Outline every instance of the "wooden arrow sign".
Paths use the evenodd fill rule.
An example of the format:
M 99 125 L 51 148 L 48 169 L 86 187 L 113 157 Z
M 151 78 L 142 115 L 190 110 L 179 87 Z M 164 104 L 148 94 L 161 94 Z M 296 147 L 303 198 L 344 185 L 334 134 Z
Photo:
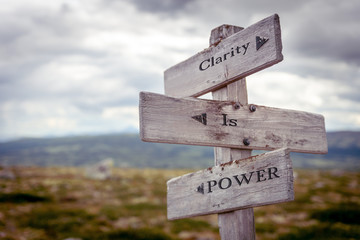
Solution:
M 306 112 L 273 108 L 262 106 L 248 105 L 242 106 L 237 102 L 223 101 L 204 100 L 193 98 L 187 98 L 181 99 L 153 93 L 148 93 L 142 92 L 140 95 L 140 134 L 143 141 L 167 143 L 197 145 L 264 150 L 272 150 L 285 147 L 295 152 L 314 153 L 327 153 L 327 143 L 323 116 Z
M 280 62 L 283 58 L 282 53 L 281 33 L 279 19 L 278 15 L 275 14 L 223 40 L 215 46 L 210 47 L 188 59 L 166 70 L 164 74 L 165 94 L 176 97 L 186 97 L 191 96 L 195 97 L 217 89 L 239 79 L 244 77 Z
M 292 163 L 287 149 L 281 149 L 275 151 L 252 157 L 231 162 L 172 179 L 167 182 L 167 187 L 168 218 L 169 220 L 230 211 L 243 208 L 253 207 L 294 200 Z

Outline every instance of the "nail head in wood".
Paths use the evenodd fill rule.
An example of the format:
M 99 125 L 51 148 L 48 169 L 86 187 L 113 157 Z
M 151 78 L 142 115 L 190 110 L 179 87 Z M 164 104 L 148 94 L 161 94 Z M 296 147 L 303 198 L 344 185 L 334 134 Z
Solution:
M 256 106 L 252 104 L 249 106 L 250 113 L 251 112 L 255 112 L 256 110 Z
M 243 138 L 243 142 L 245 146 L 249 146 L 250 144 L 250 140 L 248 138 L 245 138 L 244 140 Z

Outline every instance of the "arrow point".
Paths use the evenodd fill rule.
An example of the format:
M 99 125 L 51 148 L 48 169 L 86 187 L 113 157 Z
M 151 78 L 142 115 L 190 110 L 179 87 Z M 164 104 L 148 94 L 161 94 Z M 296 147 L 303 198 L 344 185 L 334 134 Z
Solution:
M 203 183 L 197 187 L 196 191 L 200 193 L 204 194 L 204 183 Z
M 207 125 L 207 117 L 206 113 L 203 113 L 199 115 L 192 116 L 192 118 L 201 123 L 205 125 Z
M 257 36 L 256 37 L 256 50 L 259 50 L 269 39 L 268 37 L 267 39 L 263 37 L 264 38 Z

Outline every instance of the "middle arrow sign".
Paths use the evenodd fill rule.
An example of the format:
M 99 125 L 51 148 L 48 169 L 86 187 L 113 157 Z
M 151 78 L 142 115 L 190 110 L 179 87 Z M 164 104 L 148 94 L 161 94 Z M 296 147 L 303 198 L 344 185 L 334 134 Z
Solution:
M 295 152 L 314 153 L 320 154 L 327 153 L 327 144 L 324 120 L 323 116 L 306 112 L 258 106 L 251 105 L 241 106 L 237 103 L 228 101 L 222 101 L 204 100 L 193 98 L 175 98 L 153 93 L 140 92 L 140 132 L 142 141 L 168 143 L 224 147 L 248 149 L 263 150 L 272 150 L 285 147 Z

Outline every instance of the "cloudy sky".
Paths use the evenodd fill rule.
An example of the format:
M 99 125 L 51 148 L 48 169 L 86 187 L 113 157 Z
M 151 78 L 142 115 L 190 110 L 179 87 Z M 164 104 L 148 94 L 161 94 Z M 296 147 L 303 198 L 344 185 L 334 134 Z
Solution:
M 207 47 L 211 29 L 223 24 L 228 24 L 246 27 L 275 13 L 279 14 L 281 24 L 284 60 L 277 65 L 247 77 L 249 102 L 274 107 L 302 110 L 325 115 L 327 131 L 350 130 L 360 130 L 360 0 L 269 1 L 265 0 L 242 1 L 238 0 L 211 1 L 207 0 L 86 0 L 34 0 L 30 2 L 23 0 L 0 0 L 0 140 L 25 137 L 60 136 L 67 135 L 113 133 L 138 129 L 138 92 L 143 91 L 163 93 L 163 72 L 168 68 L 190 57 Z

